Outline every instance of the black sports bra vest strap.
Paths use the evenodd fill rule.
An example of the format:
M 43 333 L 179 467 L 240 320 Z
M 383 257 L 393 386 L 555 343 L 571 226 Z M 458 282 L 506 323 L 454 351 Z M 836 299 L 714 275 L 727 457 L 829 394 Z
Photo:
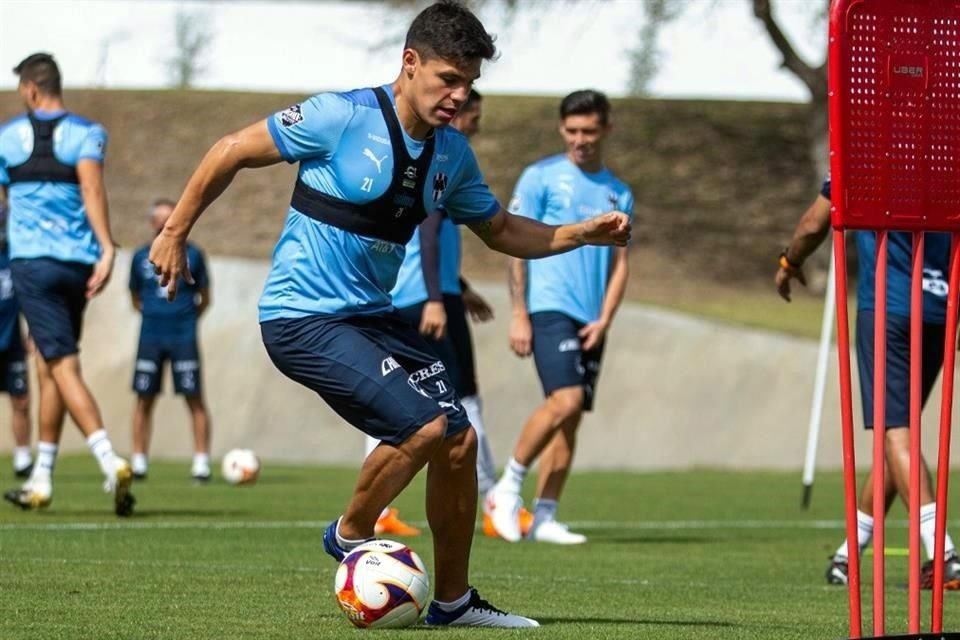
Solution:
M 26 114 L 33 129 L 33 151 L 25 163 L 7 169 L 8 176 L 11 184 L 21 182 L 51 182 L 76 184 L 79 182 L 75 166 L 69 165 L 58 160 L 54 152 L 53 136 L 56 126 L 65 118 L 67 113 L 49 120 L 37 119 L 33 113 Z
M 419 157 L 413 160 L 407 151 L 404 135 L 392 103 L 382 88 L 378 87 L 373 89 L 388 129 L 393 155 L 393 171 L 390 185 L 382 196 L 361 205 L 330 196 L 310 187 L 298 178 L 291 202 L 293 208 L 311 218 L 356 234 L 402 244 L 408 243 L 416 228 L 427 216 L 423 201 L 424 186 L 433 156 L 435 141 L 434 131 L 430 134 Z

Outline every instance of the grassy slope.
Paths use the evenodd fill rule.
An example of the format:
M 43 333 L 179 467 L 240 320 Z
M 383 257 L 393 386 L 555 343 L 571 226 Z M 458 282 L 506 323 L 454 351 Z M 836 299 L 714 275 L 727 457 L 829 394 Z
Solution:
M 331 597 L 335 564 L 320 551 L 320 527 L 335 516 L 350 492 L 355 471 L 267 465 L 258 486 L 238 489 L 215 482 L 206 488 L 190 488 L 185 464 L 154 464 L 149 482 L 138 486 L 139 510 L 134 519 L 119 521 L 110 515 L 91 462 L 85 457 L 67 457 L 58 464 L 56 501 L 46 513 L 21 513 L 0 504 L 0 591 L 5 595 L 0 637 L 8 640 L 62 638 L 322 638 L 363 637 L 342 618 Z M 575 548 L 506 543 L 481 537 L 475 540 L 472 580 L 495 603 L 540 618 L 550 639 L 617 638 L 804 639 L 846 636 L 846 591 L 823 584 L 826 559 L 842 538 L 840 477 L 836 474 L 819 475 L 811 511 L 800 511 L 797 474 L 697 471 L 646 474 L 596 473 L 574 475 L 561 514 L 590 534 L 590 544 Z M 892 556 L 887 563 L 888 632 L 905 629 L 906 559 Z M 397 502 L 409 519 L 423 520 L 422 477 Z M 888 547 L 904 547 L 903 509 L 896 506 L 888 533 Z M 946 594 L 946 629 L 960 629 L 960 595 Z M 526 634 L 472 630 L 444 633 L 445 638 L 519 637 Z M 431 567 L 430 541 L 424 536 L 409 541 Z M 422 637 L 422 630 L 377 633 L 377 637 Z M 9 469 L 9 458 L 2 458 L 0 469 Z
M 804 107 L 792 104 L 643 100 L 615 100 L 615 134 L 609 143 L 608 164 L 634 189 L 637 201 L 636 239 L 628 298 L 723 318 L 812 335 L 819 330 L 817 298 L 800 294 L 803 309 L 786 309 L 772 293 L 771 280 L 777 256 L 804 207 L 814 194 L 815 178 L 804 138 Z M 129 247 L 146 241 L 149 234 L 143 216 L 150 201 L 161 194 L 178 194 L 194 166 L 217 138 L 297 100 L 303 96 L 217 92 L 137 91 L 70 91 L 67 96 L 69 108 L 103 122 L 112 133 L 107 174 L 115 231 L 120 242 Z M 286 165 L 242 174 L 196 229 L 195 237 L 210 253 L 267 258 L 281 226 L 292 187 L 295 169 Z M 556 129 L 556 98 L 489 96 L 482 131 L 475 141 L 476 151 L 492 188 L 505 203 L 523 166 L 560 150 Z M 466 242 L 464 269 L 469 278 L 499 280 L 504 276 L 504 257 L 487 251 L 471 235 Z M 0 95 L 0 121 L 21 110 L 16 96 L 11 92 Z

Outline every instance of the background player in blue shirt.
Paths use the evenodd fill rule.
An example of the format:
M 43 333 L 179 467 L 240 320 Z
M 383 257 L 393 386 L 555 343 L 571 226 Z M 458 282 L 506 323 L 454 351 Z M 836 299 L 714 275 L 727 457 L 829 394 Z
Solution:
M 133 421 L 133 452 L 131 462 L 135 478 L 145 479 L 148 471 L 147 457 L 151 434 L 151 418 L 157 395 L 162 390 L 163 366 L 169 360 L 175 393 L 184 396 L 191 417 L 193 436 L 193 456 L 191 475 L 196 482 L 208 482 L 211 475 L 209 462 L 210 422 L 202 391 L 201 361 L 198 340 L 198 320 L 210 303 L 209 279 L 204 254 L 193 243 L 187 243 L 187 263 L 194 283 L 180 282 L 176 298 L 169 304 L 166 299 L 166 290 L 160 286 L 153 267 L 148 260 L 149 243 L 137 249 L 132 259 L 129 283 L 133 307 L 143 314 L 132 386 L 137 396 Z M 150 215 L 150 223 L 155 235 L 159 233 L 176 206 L 172 200 L 161 198 L 154 202 Z
M 477 18 L 459 3 L 444 1 L 428 7 L 415 18 L 407 34 L 399 75 L 392 84 L 344 93 L 320 94 L 226 137 L 212 147 L 190 179 L 171 218 L 152 246 L 150 257 L 172 297 L 181 274 L 191 282 L 186 266 L 185 238 L 203 210 L 221 194 L 241 168 L 299 161 L 298 179 L 260 303 L 261 331 L 268 354 L 283 374 L 317 392 L 345 421 L 382 442 L 364 461 L 347 511 L 324 531 L 323 548 L 337 560 L 373 535 L 376 518 L 426 465 L 426 512 L 434 538 L 435 596 L 424 621 L 429 625 L 537 627 L 536 621 L 496 610 L 469 586 L 469 561 L 477 502 L 475 433 L 456 397 L 444 367 L 417 331 L 395 313 L 390 297 L 408 241 L 423 218 L 443 206 L 453 222 L 469 225 L 491 248 L 527 259 L 562 252 L 587 244 L 626 244 L 631 229 L 626 214 L 615 212 L 570 225 L 550 226 L 505 212 L 486 186 L 465 136 L 448 126 L 480 74 L 481 63 L 496 55 L 492 39 Z
M 521 536 L 519 517 L 522 484 L 529 467 L 540 456 L 539 473 L 533 523 L 526 535 L 527 539 L 562 544 L 584 543 L 587 537 L 572 532 L 556 520 L 557 505 L 572 463 L 576 434 L 584 410 L 591 410 L 607 331 L 624 294 L 628 274 L 627 247 L 588 247 L 538 261 L 511 260 L 511 294 L 513 306 L 509 345 L 520 358 L 533 354 L 546 399 L 526 422 L 502 476 L 490 497 L 494 529 L 505 539 L 515 543 Z M 603 143 L 611 131 L 609 101 L 602 93 L 584 89 L 566 96 L 560 104 L 560 133 L 567 151 L 535 163 L 525 170 L 518 181 L 510 207 L 512 213 L 550 224 L 570 224 L 609 211 L 623 211 L 632 217 L 633 199 L 630 189 L 603 165 Z
M 906 505 L 909 499 L 910 293 L 911 289 L 912 237 L 909 232 L 888 233 L 887 303 L 886 420 L 885 443 L 887 474 L 885 489 L 887 511 L 898 493 Z M 924 405 L 942 366 L 948 287 L 950 236 L 944 233 L 926 233 L 924 237 L 922 367 L 922 401 Z M 856 348 L 861 397 L 865 428 L 872 429 L 873 421 L 876 237 L 873 231 L 855 231 L 858 265 Z M 827 176 L 819 195 L 800 219 L 790 243 L 781 254 L 775 281 L 779 294 L 789 302 L 791 296 L 790 279 L 806 284 L 801 266 L 827 236 L 830 230 L 831 182 Z M 921 454 L 920 513 L 920 533 L 929 561 L 924 565 L 921 575 L 921 588 L 932 589 L 936 505 L 929 470 Z M 863 481 L 858 508 L 858 546 L 861 553 L 871 542 L 873 531 L 873 471 Z M 841 585 L 848 584 L 848 548 L 845 539 L 831 559 L 826 575 L 827 583 Z M 945 542 L 944 584 L 946 589 L 960 589 L 960 564 L 953 541 L 948 533 Z
M 48 53 L 32 54 L 13 69 L 19 76 L 18 91 L 28 111 L 0 125 L 0 186 L 7 189 L 9 206 L 8 234 L 13 285 L 38 355 L 36 359 L 40 402 L 37 458 L 29 480 L 20 488 L 5 492 L 5 499 L 25 509 L 46 507 L 52 498 L 52 472 L 67 411 L 84 435 L 105 477 L 104 490 L 114 495 L 114 511 L 123 517 L 133 512 L 133 498 L 128 491 L 133 477 L 129 463 L 115 455 L 95 399 L 82 378 L 78 354 L 84 308 L 88 300 L 102 291 L 111 277 L 116 251 L 110 230 L 103 170 L 107 133 L 101 125 L 65 111 L 58 65 Z
M 14 476 L 21 478 L 29 477 L 32 467 L 32 460 L 30 448 L 30 400 L 26 356 L 19 318 L 19 308 L 16 299 L 9 267 L 9 250 L 6 231 L 7 209 L 5 200 L 0 197 L 0 392 L 5 392 L 10 396 L 11 408 L 11 425 L 14 442 L 13 457 Z

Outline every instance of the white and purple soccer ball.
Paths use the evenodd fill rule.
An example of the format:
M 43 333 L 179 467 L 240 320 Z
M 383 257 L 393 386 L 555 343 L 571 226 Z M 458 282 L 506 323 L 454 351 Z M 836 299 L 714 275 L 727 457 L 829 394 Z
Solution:
M 240 485 L 253 484 L 257 480 L 261 467 L 260 462 L 255 453 L 249 449 L 232 449 L 225 454 L 222 460 L 222 476 L 227 483 L 234 485 Z

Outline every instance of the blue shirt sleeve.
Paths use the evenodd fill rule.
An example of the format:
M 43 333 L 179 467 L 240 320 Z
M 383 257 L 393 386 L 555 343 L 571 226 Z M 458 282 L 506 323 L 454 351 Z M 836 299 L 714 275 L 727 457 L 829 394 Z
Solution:
M 634 216 L 634 197 L 632 193 L 628 188 L 621 195 L 618 202 L 618 210 L 627 214 L 632 221 Z
M 87 159 L 92 159 L 102 163 L 104 162 L 108 138 L 105 128 L 101 125 L 97 124 L 93 124 L 88 130 L 82 142 L 78 156 L 78 160 Z
M 831 178 L 829 173 L 825 178 L 822 184 L 820 192 L 821 195 L 829 200 L 831 197 Z
M 443 205 L 450 220 L 457 224 L 472 224 L 492 218 L 502 207 L 485 182 L 473 152 L 469 145 L 464 145 L 458 181 L 454 189 L 446 195 Z
M 508 210 L 513 214 L 538 220 L 542 220 L 544 213 L 544 190 L 539 169 L 534 165 L 524 170 L 517 183 Z
M 316 95 L 301 103 L 293 105 L 268 117 L 267 124 L 270 133 L 283 158 L 288 162 L 293 163 L 306 158 L 329 158 L 335 150 L 346 127 L 354 113 L 354 105 L 337 94 L 326 93 Z

